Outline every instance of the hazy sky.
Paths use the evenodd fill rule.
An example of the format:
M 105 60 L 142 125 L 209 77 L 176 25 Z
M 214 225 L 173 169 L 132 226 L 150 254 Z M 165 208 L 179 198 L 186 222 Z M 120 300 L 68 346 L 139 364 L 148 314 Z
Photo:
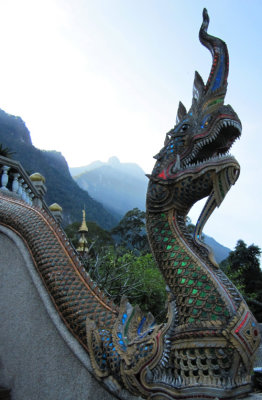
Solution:
M 198 70 L 206 82 L 211 66 L 211 55 L 198 41 L 198 32 L 201 24 L 203 7 L 207 7 L 210 17 L 209 32 L 222 38 L 228 44 L 230 59 L 229 85 L 226 100 L 238 113 L 243 125 L 242 139 L 234 145 L 232 152 L 241 163 L 241 174 L 236 186 L 231 189 L 220 209 L 216 210 L 205 228 L 205 232 L 232 249 L 240 238 L 249 244 L 254 243 L 262 247 L 262 158 L 261 154 L 262 134 L 259 124 L 261 119 L 262 67 L 261 41 L 262 37 L 262 0 L 183 0 L 36 0 L 0 0 L 0 108 L 12 114 L 21 116 L 30 130 L 33 143 L 37 148 L 61 151 L 71 167 L 85 165 L 95 160 L 105 161 L 114 154 L 123 162 L 136 162 L 149 174 L 154 164 L 152 157 L 162 147 L 165 133 L 174 126 L 178 101 L 182 101 L 188 109 L 191 105 L 194 71 Z M 191 213 L 196 218 L 200 210 Z

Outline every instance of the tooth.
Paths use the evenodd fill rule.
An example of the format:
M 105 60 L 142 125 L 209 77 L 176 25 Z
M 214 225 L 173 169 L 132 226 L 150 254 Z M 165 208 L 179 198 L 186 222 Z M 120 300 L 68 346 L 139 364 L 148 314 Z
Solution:
M 175 165 L 173 172 L 174 170 L 174 172 L 180 170 L 180 157 L 181 156 L 177 155 L 177 159 Z

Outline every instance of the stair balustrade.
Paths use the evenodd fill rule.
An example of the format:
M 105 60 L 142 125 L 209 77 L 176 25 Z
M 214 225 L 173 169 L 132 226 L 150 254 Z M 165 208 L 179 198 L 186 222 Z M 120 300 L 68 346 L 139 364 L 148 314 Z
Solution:
M 43 198 L 46 191 L 46 187 L 42 181 L 41 190 L 38 189 L 38 185 L 31 181 L 29 176 L 19 162 L 2 156 L 0 156 L 0 191 L 5 194 L 18 198 L 26 202 L 27 204 L 44 208 L 50 215 L 50 212 Z

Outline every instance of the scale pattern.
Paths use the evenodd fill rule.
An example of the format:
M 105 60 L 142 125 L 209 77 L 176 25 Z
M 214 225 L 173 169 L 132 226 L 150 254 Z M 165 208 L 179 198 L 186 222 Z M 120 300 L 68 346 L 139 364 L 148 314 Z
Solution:
M 170 289 L 176 294 L 176 301 L 179 312 L 179 324 L 193 323 L 201 318 L 202 321 L 219 321 L 222 323 L 227 323 L 230 314 L 224 301 L 214 283 L 214 272 L 208 270 L 201 260 L 197 260 L 188 250 L 185 242 L 182 242 L 181 238 L 175 237 L 174 230 L 170 224 L 169 220 L 173 221 L 173 211 L 168 217 L 168 213 L 161 213 L 160 217 L 155 214 L 148 216 L 148 224 L 150 231 L 151 242 L 154 253 L 160 269 L 169 285 Z
M 29 206 L 22 201 L 10 199 L 6 196 L 0 196 L 0 217 L 1 223 L 16 231 L 24 240 L 31 253 L 37 269 L 46 287 L 55 306 L 68 327 L 86 349 L 86 320 L 87 314 L 91 319 L 95 319 L 98 326 L 110 327 L 116 318 L 117 312 L 117 307 L 104 296 L 82 268 L 80 262 L 62 231 L 53 219 L 41 210 Z

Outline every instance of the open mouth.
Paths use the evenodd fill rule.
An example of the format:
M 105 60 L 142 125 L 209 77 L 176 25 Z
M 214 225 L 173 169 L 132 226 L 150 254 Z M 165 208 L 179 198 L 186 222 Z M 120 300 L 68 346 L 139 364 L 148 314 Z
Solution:
M 182 168 L 184 169 L 212 161 L 221 160 L 230 157 L 229 151 L 236 139 L 240 138 L 241 132 L 241 125 L 238 121 L 230 119 L 223 119 L 218 122 L 212 131 L 209 135 L 198 139 L 194 145 L 193 150 L 189 156 L 183 160 Z

